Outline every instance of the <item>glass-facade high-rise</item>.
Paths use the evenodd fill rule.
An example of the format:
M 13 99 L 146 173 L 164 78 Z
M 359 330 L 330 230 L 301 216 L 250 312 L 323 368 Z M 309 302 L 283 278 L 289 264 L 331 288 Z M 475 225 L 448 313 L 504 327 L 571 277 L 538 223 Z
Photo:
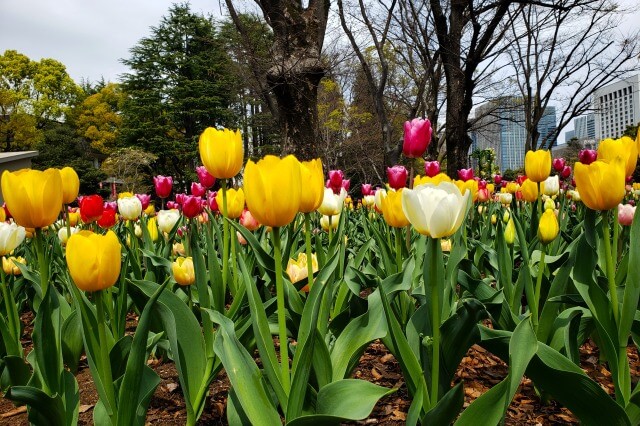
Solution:
M 473 144 L 473 149 L 484 149 L 491 148 L 495 151 L 497 164 L 502 171 L 509 169 L 515 170 L 524 167 L 526 137 L 525 116 L 521 98 L 512 97 L 490 102 L 480 106 L 476 109 L 477 129 L 472 136 Z M 551 137 L 550 141 L 545 142 L 545 147 L 557 145 L 557 137 L 550 135 L 555 135 L 556 127 L 556 116 L 555 107 L 547 107 L 538 126 L 540 137 L 538 143 Z
M 595 110 L 595 137 L 598 141 L 607 138 L 619 138 L 624 132 L 629 125 L 637 125 L 640 120 L 640 74 L 638 74 L 612 84 L 603 87 L 594 92 L 593 99 L 593 106 Z

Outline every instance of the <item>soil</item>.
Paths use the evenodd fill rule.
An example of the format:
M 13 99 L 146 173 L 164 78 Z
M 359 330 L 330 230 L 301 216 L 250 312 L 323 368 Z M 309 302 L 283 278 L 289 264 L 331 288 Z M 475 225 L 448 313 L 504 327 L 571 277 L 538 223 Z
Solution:
M 350 425 L 403 425 L 411 402 L 399 365 L 382 343 L 375 341 L 366 349 L 352 377 L 366 380 L 390 388 L 398 388 L 396 392 L 380 400 L 367 420 L 346 423 Z M 578 424 L 577 420 L 569 410 L 552 401 L 544 405 L 540 401 L 530 380 L 525 377 L 506 414 L 505 425 L 535 425 Z M 173 363 L 152 359 L 148 363 L 162 379 L 151 401 L 147 416 L 147 424 L 168 425 L 184 425 L 186 421 L 186 410 L 180 389 L 178 375 Z M 506 363 L 475 344 L 470 348 L 459 367 L 453 383 L 464 380 L 465 407 L 481 395 L 506 377 L 508 370 Z M 227 393 L 230 385 L 227 376 L 222 372 L 211 384 L 207 403 L 198 425 L 227 425 L 225 410 Z M 98 398 L 86 360 L 82 359 L 77 375 L 80 392 L 80 404 L 79 425 L 92 425 L 93 408 Z M 602 386 L 609 394 L 613 394 L 613 385 L 609 371 L 599 361 L 599 350 L 591 341 L 581 346 L 581 364 L 585 372 Z M 25 407 L 17 407 L 9 400 L 0 397 L 0 424 L 8 426 L 28 425 Z M 631 374 L 636 382 L 640 376 L 640 367 L 637 350 L 630 347 L 628 351 L 631 364 Z M 31 314 L 21 316 L 26 325 L 23 344 L 27 353 L 31 348 L 31 323 L 33 318 Z M 133 318 L 127 329 L 133 330 L 136 324 Z

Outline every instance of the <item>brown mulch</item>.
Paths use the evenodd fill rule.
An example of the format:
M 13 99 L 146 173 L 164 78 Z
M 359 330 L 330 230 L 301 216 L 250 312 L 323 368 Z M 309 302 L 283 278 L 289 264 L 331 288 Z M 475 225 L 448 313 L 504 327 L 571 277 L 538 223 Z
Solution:
M 367 348 L 353 374 L 354 378 L 362 379 L 390 388 L 397 388 L 397 391 L 379 401 L 367 420 L 347 423 L 354 425 L 403 425 L 411 402 L 399 365 L 381 342 L 375 341 Z M 579 424 L 570 411 L 553 401 L 543 404 L 537 395 L 532 382 L 525 377 L 506 414 L 505 425 L 532 425 Z M 507 366 L 498 358 L 477 345 L 470 348 L 460 365 L 453 383 L 464 380 L 465 407 L 493 386 L 500 382 L 507 374 Z M 186 410 L 180 389 L 178 375 L 173 363 L 163 363 L 159 360 L 150 360 L 149 365 L 160 375 L 161 381 L 151 401 L 147 416 L 147 424 L 182 425 L 186 423 Z M 211 384 L 205 408 L 198 425 L 226 425 L 225 407 L 229 382 L 223 371 Z M 76 376 L 80 390 L 80 406 L 79 425 L 92 425 L 93 408 L 98 398 L 87 364 L 84 358 Z M 590 341 L 581 347 L 581 366 L 588 375 L 599 383 L 609 394 L 613 394 L 613 386 L 610 373 L 600 361 L 598 348 Z M 0 424 L 10 426 L 28 424 L 25 407 L 17 407 L 10 401 L 0 397 Z M 631 363 L 631 371 L 634 383 L 640 378 L 640 367 L 637 350 L 630 347 L 628 353 Z M 32 315 L 26 314 L 21 317 L 26 326 L 23 343 L 27 352 L 32 348 L 30 339 Z M 135 319 L 131 317 L 128 331 L 135 329 Z

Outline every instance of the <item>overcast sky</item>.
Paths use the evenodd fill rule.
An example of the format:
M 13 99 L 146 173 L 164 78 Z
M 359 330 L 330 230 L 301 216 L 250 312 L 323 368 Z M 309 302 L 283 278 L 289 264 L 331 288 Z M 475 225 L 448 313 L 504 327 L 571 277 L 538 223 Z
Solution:
M 34 60 L 45 58 L 53 58 L 64 64 L 72 78 L 79 83 L 81 79 L 98 80 L 102 77 L 109 81 L 116 81 L 119 74 L 129 70 L 118 61 L 122 58 L 128 58 L 130 49 L 142 38 L 150 34 L 150 27 L 158 25 L 162 16 L 166 15 L 170 7 L 175 1 L 163 0 L 0 0 L 0 54 L 9 49 L 14 49 Z M 192 11 L 209 15 L 220 16 L 219 2 L 215 0 L 190 0 Z

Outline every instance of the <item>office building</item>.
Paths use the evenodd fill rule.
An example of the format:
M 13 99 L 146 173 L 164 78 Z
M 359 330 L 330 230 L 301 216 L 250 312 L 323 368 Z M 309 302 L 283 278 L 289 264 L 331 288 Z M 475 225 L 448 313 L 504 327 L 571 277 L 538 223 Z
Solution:
M 597 140 L 609 138 L 619 138 L 624 132 L 629 125 L 637 125 L 640 121 L 640 74 L 638 74 L 603 87 L 594 92 L 593 100 L 593 104 L 595 112 L 595 136 Z
M 472 135 L 473 149 L 483 149 L 492 148 L 496 154 L 496 161 L 501 171 L 509 169 L 514 170 L 524 167 L 526 137 L 525 116 L 521 98 L 510 97 L 487 103 L 476 108 L 476 114 L 477 120 L 475 130 Z M 539 123 L 538 128 L 540 135 L 539 142 L 547 138 L 556 131 L 556 114 L 555 107 L 548 107 Z M 552 141 L 544 143 L 546 147 L 557 145 L 557 138 L 553 137 Z
M 579 140 L 592 139 L 596 139 L 595 126 L 595 113 L 588 113 L 587 115 L 581 116 L 574 119 L 575 138 Z

